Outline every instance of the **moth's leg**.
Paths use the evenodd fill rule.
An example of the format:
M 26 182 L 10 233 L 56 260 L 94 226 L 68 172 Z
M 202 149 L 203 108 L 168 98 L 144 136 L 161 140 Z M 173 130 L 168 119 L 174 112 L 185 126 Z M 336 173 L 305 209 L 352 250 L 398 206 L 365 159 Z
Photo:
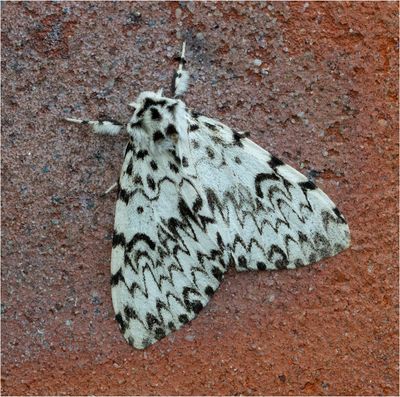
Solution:
M 108 188 L 102 195 L 103 196 L 107 195 L 109 193 L 113 190 L 118 186 L 118 183 L 117 182 L 115 183 Z
M 98 120 L 94 121 L 77 119 L 71 118 L 65 118 L 65 120 L 71 122 L 79 124 L 90 125 L 95 133 L 103 134 L 116 135 L 121 131 L 123 124 L 115 120 L 110 119 L 104 120 Z
M 186 43 L 183 41 L 181 54 L 179 58 L 179 67 L 175 72 L 173 77 L 172 86 L 172 94 L 175 98 L 183 95 L 186 91 L 188 87 L 189 73 L 185 70 L 183 68 L 186 62 L 185 57 L 185 51 Z

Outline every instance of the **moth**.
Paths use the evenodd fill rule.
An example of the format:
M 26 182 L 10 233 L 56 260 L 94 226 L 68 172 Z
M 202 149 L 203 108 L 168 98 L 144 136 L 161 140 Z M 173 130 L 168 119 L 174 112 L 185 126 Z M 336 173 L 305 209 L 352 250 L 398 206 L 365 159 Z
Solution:
M 234 266 L 237 271 L 288 269 L 298 268 L 337 254 L 350 245 L 349 229 L 345 219 L 333 202 L 312 181 L 259 146 L 248 138 L 248 134 L 234 130 L 220 122 L 190 110 L 180 98 L 187 91 L 189 74 L 185 68 L 185 43 L 183 43 L 179 66 L 174 75 L 171 97 L 163 96 L 163 91 L 143 92 L 129 105 L 134 111 L 127 125 L 111 119 L 92 121 L 67 118 L 70 122 L 90 125 L 95 133 L 115 135 L 126 131 L 129 139 L 126 147 L 118 185 L 111 263 L 112 300 L 116 319 L 127 342 L 138 349 L 146 348 L 192 320 L 203 309 L 219 286 L 229 266 Z

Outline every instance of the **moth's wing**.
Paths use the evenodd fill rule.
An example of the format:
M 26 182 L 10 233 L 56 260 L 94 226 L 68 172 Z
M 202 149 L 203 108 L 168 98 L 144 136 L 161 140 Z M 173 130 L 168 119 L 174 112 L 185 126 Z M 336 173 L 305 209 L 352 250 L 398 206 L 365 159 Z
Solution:
M 212 119 L 201 116 L 190 119 L 190 131 L 191 153 L 198 175 L 205 190 L 209 206 L 218 225 L 226 232 L 223 236 L 226 247 L 234 256 L 237 270 L 294 268 L 312 263 L 340 252 L 349 246 L 350 240 L 349 228 L 343 216 L 326 194 L 300 173 L 270 154 L 243 135 Z
M 221 238 L 206 206 L 202 194 L 190 178 L 182 178 L 182 173 L 170 170 L 166 173 L 164 167 L 169 167 L 168 162 L 164 164 L 161 158 L 157 160 L 158 170 L 150 169 L 150 157 L 138 158 L 128 146 L 120 178 L 120 188 L 116 205 L 114 233 L 111 266 L 112 299 L 117 321 L 126 340 L 136 348 L 144 348 L 162 338 L 194 318 L 205 305 L 218 287 L 227 267 L 227 253 L 221 250 Z

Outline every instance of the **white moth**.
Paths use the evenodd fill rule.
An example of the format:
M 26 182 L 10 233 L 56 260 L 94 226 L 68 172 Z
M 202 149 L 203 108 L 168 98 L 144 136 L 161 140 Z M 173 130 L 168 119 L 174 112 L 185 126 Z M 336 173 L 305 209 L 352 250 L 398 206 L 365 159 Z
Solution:
M 347 223 L 333 202 L 307 178 L 269 153 L 247 138 L 247 134 L 238 132 L 215 120 L 190 111 L 182 100 L 178 99 L 187 89 L 188 73 L 184 70 L 185 56 L 183 46 L 179 67 L 174 77 L 172 98 L 164 97 L 161 92 L 142 92 L 130 106 L 135 110 L 126 127 L 129 138 L 118 183 L 118 197 L 116 205 L 111 267 L 112 299 L 117 321 L 127 342 L 136 348 L 142 349 L 180 328 L 195 317 L 208 302 L 219 286 L 228 267 L 233 264 L 238 271 L 255 270 L 294 269 L 336 254 L 350 246 L 350 235 Z M 95 133 L 116 135 L 124 129 L 124 124 L 111 120 L 87 121 L 68 118 L 71 122 L 91 125 Z

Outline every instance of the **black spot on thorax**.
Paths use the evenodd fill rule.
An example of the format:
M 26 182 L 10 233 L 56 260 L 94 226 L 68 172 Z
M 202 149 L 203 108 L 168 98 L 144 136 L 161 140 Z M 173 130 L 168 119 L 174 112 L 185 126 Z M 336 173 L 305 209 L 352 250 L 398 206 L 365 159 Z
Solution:
M 166 105 L 166 101 L 164 100 L 154 100 L 150 98 L 146 98 L 142 107 L 139 111 L 136 116 L 139 118 L 143 116 L 144 112 L 150 108 L 152 106 L 158 106 L 156 105 L 164 106 Z
M 169 124 L 166 130 L 166 135 L 169 136 L 174 136 L 178 135 L 178 133 L 174 125 L 173 124 Z
M 164 139 L 165 137 L 162 133 L 162 132 L 158 130 L 154 132 L 153 137 L 153 141 L 156 142 Z
M 156 108 L 152 107 L 151 109 L 150 107 L 151 116 L 153 120 L 157 120 L 158 121 L 162 119 L 162 117 L 160 113 Z

